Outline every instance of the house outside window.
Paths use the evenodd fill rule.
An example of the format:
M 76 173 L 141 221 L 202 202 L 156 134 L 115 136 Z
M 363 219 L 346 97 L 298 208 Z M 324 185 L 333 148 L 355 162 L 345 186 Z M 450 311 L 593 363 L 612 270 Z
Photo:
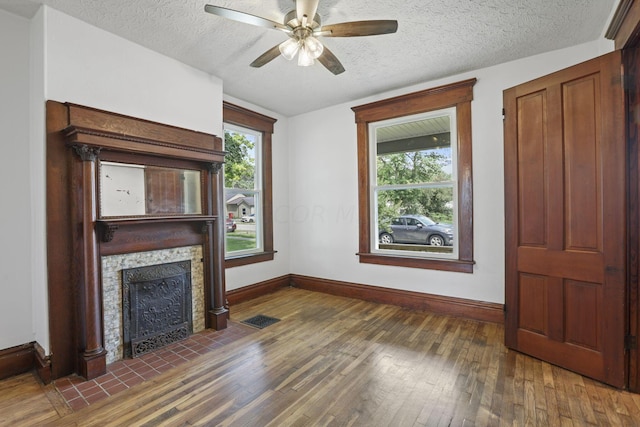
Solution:
M 225 141 L 224 190 L 226 227 L 225 228 L 225 268 L 272 260 L 274 255 L 273 242 L 271 171 L 271 137 L 275 120 L 224 101 L 223 108 Z
M 353 108 L 358 129 L 359 199 L 359 262 L 463 272 L 473 272 L 473 221 L 471 139 L 471 104 L 475 79 L 409 94 Z

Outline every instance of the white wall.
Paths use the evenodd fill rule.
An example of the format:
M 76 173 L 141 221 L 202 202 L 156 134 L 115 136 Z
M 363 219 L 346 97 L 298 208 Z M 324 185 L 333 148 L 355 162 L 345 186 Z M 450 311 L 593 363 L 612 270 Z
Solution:
M 34 341 L 34 334 L 32 300 L 31 250 L 30 219 L 31 205 L 29 147 L 29 40 L 30 24 L 28 20 L 0 10 L 0 127 L 2 158 L 0 170 L 0 194 L 2 198 L 0 213 L 0 296 L 0 350 Z
M 78 20 L 51 8 L 47 8 L 46 30 L 47 46 L 46 58 L 47 64 L 46 99 L 64 102 L 71 102 L 198 131 L 222 135 L 222 81 L 217 78 Z
M 597 56 L 613 49 L 612 42 L 602 41 L 578 46 L 422 84 L 294 117 L 289 119 L 291 220 L 290 227 L 291 273 L 370 285 L 500 303 L 504 303 L 504 211 L 502 93 L 504 89 Z M 462 80 L 477 77 L 472 105 L 474 212 L 474 256 L 476 263 L 473 274 L 362 264 L 358 261 L 358 213 L 356 127 L 352 107 L 370 102 Z
M 47 276 L 46 241 L 46 203 L 45 190 L 46 182 L 45 117 L 45 77 L 46 73 L 45 52 L 45 11 L 42 7 L 31 20 L 30 29 L 30 123 L 29 128 L 30 154 L 30 171 L 31 183 L 30 187 L 31 209 L 31 267 L 33 294 L 32 304 L 33 312 L 33 327 L 36 341 L 42 346 L 46 354 L 50 353 Z
M 255 105 L 226 95 L 224 100 L 267 116 L 276 119 L 272 141 L 272 169 L 274 248 L 277 252 L 272 261 L 231 268 L 226 270 L 226 290 L 231 290 L 289 274 L 290 270 L 289 260 L 290 256 L 289 245 L 289 167 L 290 169 L 288 138 L 288 119 L 275 113 Z

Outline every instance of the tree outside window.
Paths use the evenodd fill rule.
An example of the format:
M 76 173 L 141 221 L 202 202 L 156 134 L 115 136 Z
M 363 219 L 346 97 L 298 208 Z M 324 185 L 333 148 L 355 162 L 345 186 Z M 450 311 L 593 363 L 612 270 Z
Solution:
M 225 193 L 225 204 L 227 219 L 234 221 L 236 227 L 226 227 L 226 251 L 228 255 L 247 253 L 261 250 L 260 230 L 261 226 L 259 218 L 262 218 L 261 211 L 261 181 L 256 160 L 259 156 L 261 139 L 259 134 L 251 130 L 225 124 L 225 162 L 224 171 Z M 247 220 L 250 215 L 253 221 Z

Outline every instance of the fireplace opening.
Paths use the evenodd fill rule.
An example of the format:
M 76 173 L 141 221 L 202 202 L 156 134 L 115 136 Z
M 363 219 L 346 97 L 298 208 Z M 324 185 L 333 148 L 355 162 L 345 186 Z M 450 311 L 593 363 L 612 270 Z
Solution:
M 123 297 L 123 348 L 125 357 L 137 357 L 172 343 L 187 338 L 193 331 L 192 306 L 191 262 L 190 260 L 133 268 L 122 269 Z

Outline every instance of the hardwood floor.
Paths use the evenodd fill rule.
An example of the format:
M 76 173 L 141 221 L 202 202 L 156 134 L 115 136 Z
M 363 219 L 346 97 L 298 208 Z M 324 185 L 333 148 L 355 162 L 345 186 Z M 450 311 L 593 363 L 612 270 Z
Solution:
M 0 382 L 0 425 L 148 426 L 210 425 L 233 426 L 478 426 L 527 425 L 537 426 L 640 425 L 640 395 L 616 390 L 602 384 L 532 358 L 504 349 L 502 325 L 465 320 L 296 289 L 290 288 L 231 307 L 232 321 L 240 321 L 258 314 L 276 317 L 281 321 L 122 392 L 75 412 L 66 406 L 54 387 L 40 385 L 30 373 Z

